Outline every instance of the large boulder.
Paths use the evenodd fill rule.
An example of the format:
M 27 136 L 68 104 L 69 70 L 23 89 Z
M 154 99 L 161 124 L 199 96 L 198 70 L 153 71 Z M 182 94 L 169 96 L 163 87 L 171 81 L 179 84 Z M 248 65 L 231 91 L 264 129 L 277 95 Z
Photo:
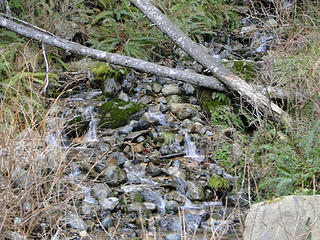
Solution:
M 293 239 L 297 240 L 308 239 L 320 239 L 320 195 L 315 196 L 287 196 L 268 201 L 263 202 L 252 205 L 246 219 L 245 225 L 244 240 L 258 240 L 281 239 Z

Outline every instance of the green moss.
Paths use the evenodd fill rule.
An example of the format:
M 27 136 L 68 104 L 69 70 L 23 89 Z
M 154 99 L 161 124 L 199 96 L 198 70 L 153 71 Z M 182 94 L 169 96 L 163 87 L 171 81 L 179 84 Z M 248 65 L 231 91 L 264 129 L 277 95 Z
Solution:
M 142 195 L 140 193 L 136 192 L 133 194 L 133 202 L 142 203 L 144 199 Z
M 218 106 L 225 105 L 229 105 L 231 101 L 229 97 L 224 93 L 217 92 L 212 90 L 203 88 L 204 89 L 200 89 L 198 93 L 199 97 L 199 100 L 201 104 L 203 109 L 207 111 L 209 113 L 213 112 L 217 107 Z
M 229 186 L 229 181 L 226 179 L 216 174 L 214 174 L 209 178 L 208 182 L 208 186 L 212 188 L 212 189 L 216 191 L 221 190 L 227 189 Z
M 139 118 L 143 111 L 144 107 L 144 105 L 140 103 L 128 102 L 123 101 L 118 99 L 114 99 L 112 100 L 107 102 L 100 106 L 99 111 L 101 115 L 100 124 L 101 127 L 106 128 L 116 128 L 124 125 L 130 120 Z
M 240 76 L 245 80 L 249 82 L 251 82 L 256 79 L 259 75 L 258 76 L 258 71 L 259 69 L 256 62 L 247 60 L 230 60 L 232 61 L 227 61 L 222 63 L 236 74 Z

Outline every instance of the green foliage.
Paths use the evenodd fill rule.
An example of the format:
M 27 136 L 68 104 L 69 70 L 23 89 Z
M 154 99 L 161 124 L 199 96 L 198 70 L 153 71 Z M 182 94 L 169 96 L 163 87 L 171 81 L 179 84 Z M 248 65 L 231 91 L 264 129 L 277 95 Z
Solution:
M 320 167 L 320 119 L 314 123 L 314 125 L 307 131 L 302 131 L 290 139 L 282 139 L 279 133 L 274 130 L 267 132 L 260 131 L 255 134 L 250 148 L 250 152 L 254 160 L 253 169 L 256 169 L 254 174 L 256 175 L 259 180 L 258 185 L 259 194 L 264 198 L 270 198 L 270 196 L 282 196 L 292 194 L 312 194 L 313 191 L 314 181 L 319 181 Z
M 226 179 L 216 174 L 213 174 L 208 180 L 208 186 L 212 188 L 212 189 L 216 191 L 225 189 L 229 187 L 229 181 Z
M 231 105 L 231 99 L 229 98 L 227 94 L 219 92 L 213 91 L 212 94 L 212 100 L 217 101 L 222 104 L 229 105 Z
M 218 125 L 228 127 L 234 127 L 239 130 L 244 130 L 244 124 L 240 118 L 234 113 L 232 108 L 231 106 L 221 105 L 222 106 L 217 106 L 213 112 L 211 112 L 211 125 L 215 126 Z
M 232 172 L 233 163 L 234 162 L 230 161 L 231 152 L 230 151 L 230 144 L 226 143 L 224 143 L 218 150 L 214 152 L 215 159 L 218 164 L 222 167 L 224 167 L 227 171 L 228 172 Z
M 170 145 L 174 140 L 175 137 L 173 133 L 167 132 L 162 132 L 162 135 L 164 139 L 164 144 Z

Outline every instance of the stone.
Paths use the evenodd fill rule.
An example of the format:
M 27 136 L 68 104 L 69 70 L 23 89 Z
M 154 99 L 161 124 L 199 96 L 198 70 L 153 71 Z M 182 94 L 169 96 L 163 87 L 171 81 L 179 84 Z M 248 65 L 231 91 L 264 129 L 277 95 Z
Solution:
M 193 95 L 195 93 L 195 89 L 194 86 L 188 83 L 184 83 L 183 86 L 184 92 L 185 90 L 186 95 Z
M 294 196 L 287 196 L 268 201 L 261 202 L 253 205 L 250 209 L 246 219 L 244 237 L 245 240 L 255 240 L 284 239 L 294 239 L 298 240 L 307 239 L 320 239 L 320 195 L 310 196 Z
M 200 110 L 200 106 L 190 104 L 186 103 L 170 103 L 169 105 L 170 111 L 174 114 L 175 114 L 178 119 L 183 120 L 187 118 L 190 118 L 196 115 L 196 113 Z
M 255 31 L 257 31 L 257 26 L 255 25 L 249 25 L 251 26 L 242 27 L 241 30 L 240 34 L 244 34 L 243 35 L 254 32 Z
M 166 204 L 166 208 L 167 212 L 171 213 L 175 213 L 178 212 L 178 208 L 179 206 L 177 202 L 173 200 L 169 200 L 171 201 L 167 201 Z
M 104 182 L 110 186 L 118 186 L 122 183 L 123 183 L 127 180 L 126 175 L 118 166 L 108 166 L 107 168 L 102 171 L 101 176 L 106 181 Z
M 183 100 L 181 96 L 175 95 L 171 95 L 167 97 L 167 102 L 168 104 L 173 103 L 183 103 Z
M 129 98 L 127 94 L 123 92 L 119 93 L 119 94 L 117 98 L 126 102 L 130 101 L 129 100 Z
M 100 199 L 106 198 L 110 196 L 112 192 L 112 191 L 108 185 L 101 183 L 97 183 L 99 184 L 95 184 L 93 187 L 92 186 L 91 193 L 95 198 L 99 200 Z
M 104 81 L 103 88 L 102 90 L 104 95 L 108 97 L 115 97 L 117 93 L 121 88 L 120 84 L 113 78 L 109 78 Z
M 275 19 L 271 18 L 272 19 L 267 20 L 264 25 L 264 26 L 269 27 L 277 27 L 278 25 L 277 21 Z
M 112 218 L 109 216 L 107 216 L 101 220 L 101 222 L 102 224 L 105 229 L 109 229 L 109 228 L 114 226 L 114 224 Z
M 146 95 L 142 96 L 139 100 L 139 102 L 144 103 L 142 104 L 147 104 L 152 102 L 153 101 L 153 97 L 148 95 Z
M 181 235 L 177 233 L 171 233 L 167 235 L 166 234 L 165 240 L 181 240 Z
M 100 123 L 100 127 L 105 128 L 116 128 L 124 125 L 131 120 L 135 119 L 139 119 L 145 111 L 144 106 L 144 105 L 140 103 L 130 102 L 126 102 L 119 99 L 114 99 L 105 103 L 99 107 L 99 112 L 101 115 Z
M 128 158 L 123 154 L 125 153 L 119 152 L 114 152 L 110 154 L 110 157 L 114 158 L 115 160 L 116 158 L 117 164 L 118 166 L 122 166 L 127 160 L 128 162 Z
M 83 230 L 87 230 L 87 228 L 88 228 L 86 224 L 77 214 L 67 213 L 65 219 L 65 223 L 71 227 L 75 229 Z
M 180 89 L 178 85 L 176 84 L 170 84 L 162 88 L 162 90 L 161 90 L 164 96 L 177 95 L 181 94 L 180 93 Z
M 155 93 L 159 93 L 161 91 L 162 87 L 162 85 L 156 82 L 153 82 L 152 85 L 152 89 Z
M 128 134 L 132 132 L 133 128 L 133 127 L 129 125 L 125 125 L 125 126 L 119 129 L 119 134 Z
M 200 184 L 194 183 L 196 182 L 187 181 L 188 190 L 187 193 L 187 197 L 192 201 L 201 201 L 205 200 L 205 196 L 203 188 Z
M 119 199 L 115 197 L 111 197 L 109 198 L 100 199 L 99 201 L 99 204 L 104 210 L 108 210 L 113 211 L 117 207 L 119 203 Z

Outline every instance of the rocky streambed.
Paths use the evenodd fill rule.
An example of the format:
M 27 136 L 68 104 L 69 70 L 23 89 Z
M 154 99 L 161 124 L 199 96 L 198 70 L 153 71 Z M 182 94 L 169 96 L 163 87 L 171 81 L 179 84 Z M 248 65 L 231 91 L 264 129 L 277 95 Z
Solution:
M 104 91 L 86 90 L 62 100 L 52 108 L 48 119 L 47 144 L 52 147 L 64 152 L 65 160 L 70 163 L 71 169 L 66 178 L 80 194 L 72 210 L 64 214 L 63 222 L 70 231 L 71 236 L 86 236 L 92 239 L 104 239 L 112 236 L 116 239 L 127 239 L 139 237 L 155 237 L 159 239 L 188 239 L 197 236 L 201 239 L 226 236 L 230 239 L 240 237 L 240 225 L 243 220 L 241 208 L 246 207 L 248 202 L 235 186 L 238 181 L 217 164 L 213 151 L 213 141 L 236 134 L 236 129 L 224 129 L 211 126 L 207 113 L 201 107 L 195 86 L 165 78 L 142 76 L 140 73 L 125 77 L 121 87 L 114 79 L 106 80 Z M 240 148 L 232 154 L 241 158 Z M 107 90 L 112 96 L 106 98 Z M 109 91 L 110 86 L 115 87 Z

